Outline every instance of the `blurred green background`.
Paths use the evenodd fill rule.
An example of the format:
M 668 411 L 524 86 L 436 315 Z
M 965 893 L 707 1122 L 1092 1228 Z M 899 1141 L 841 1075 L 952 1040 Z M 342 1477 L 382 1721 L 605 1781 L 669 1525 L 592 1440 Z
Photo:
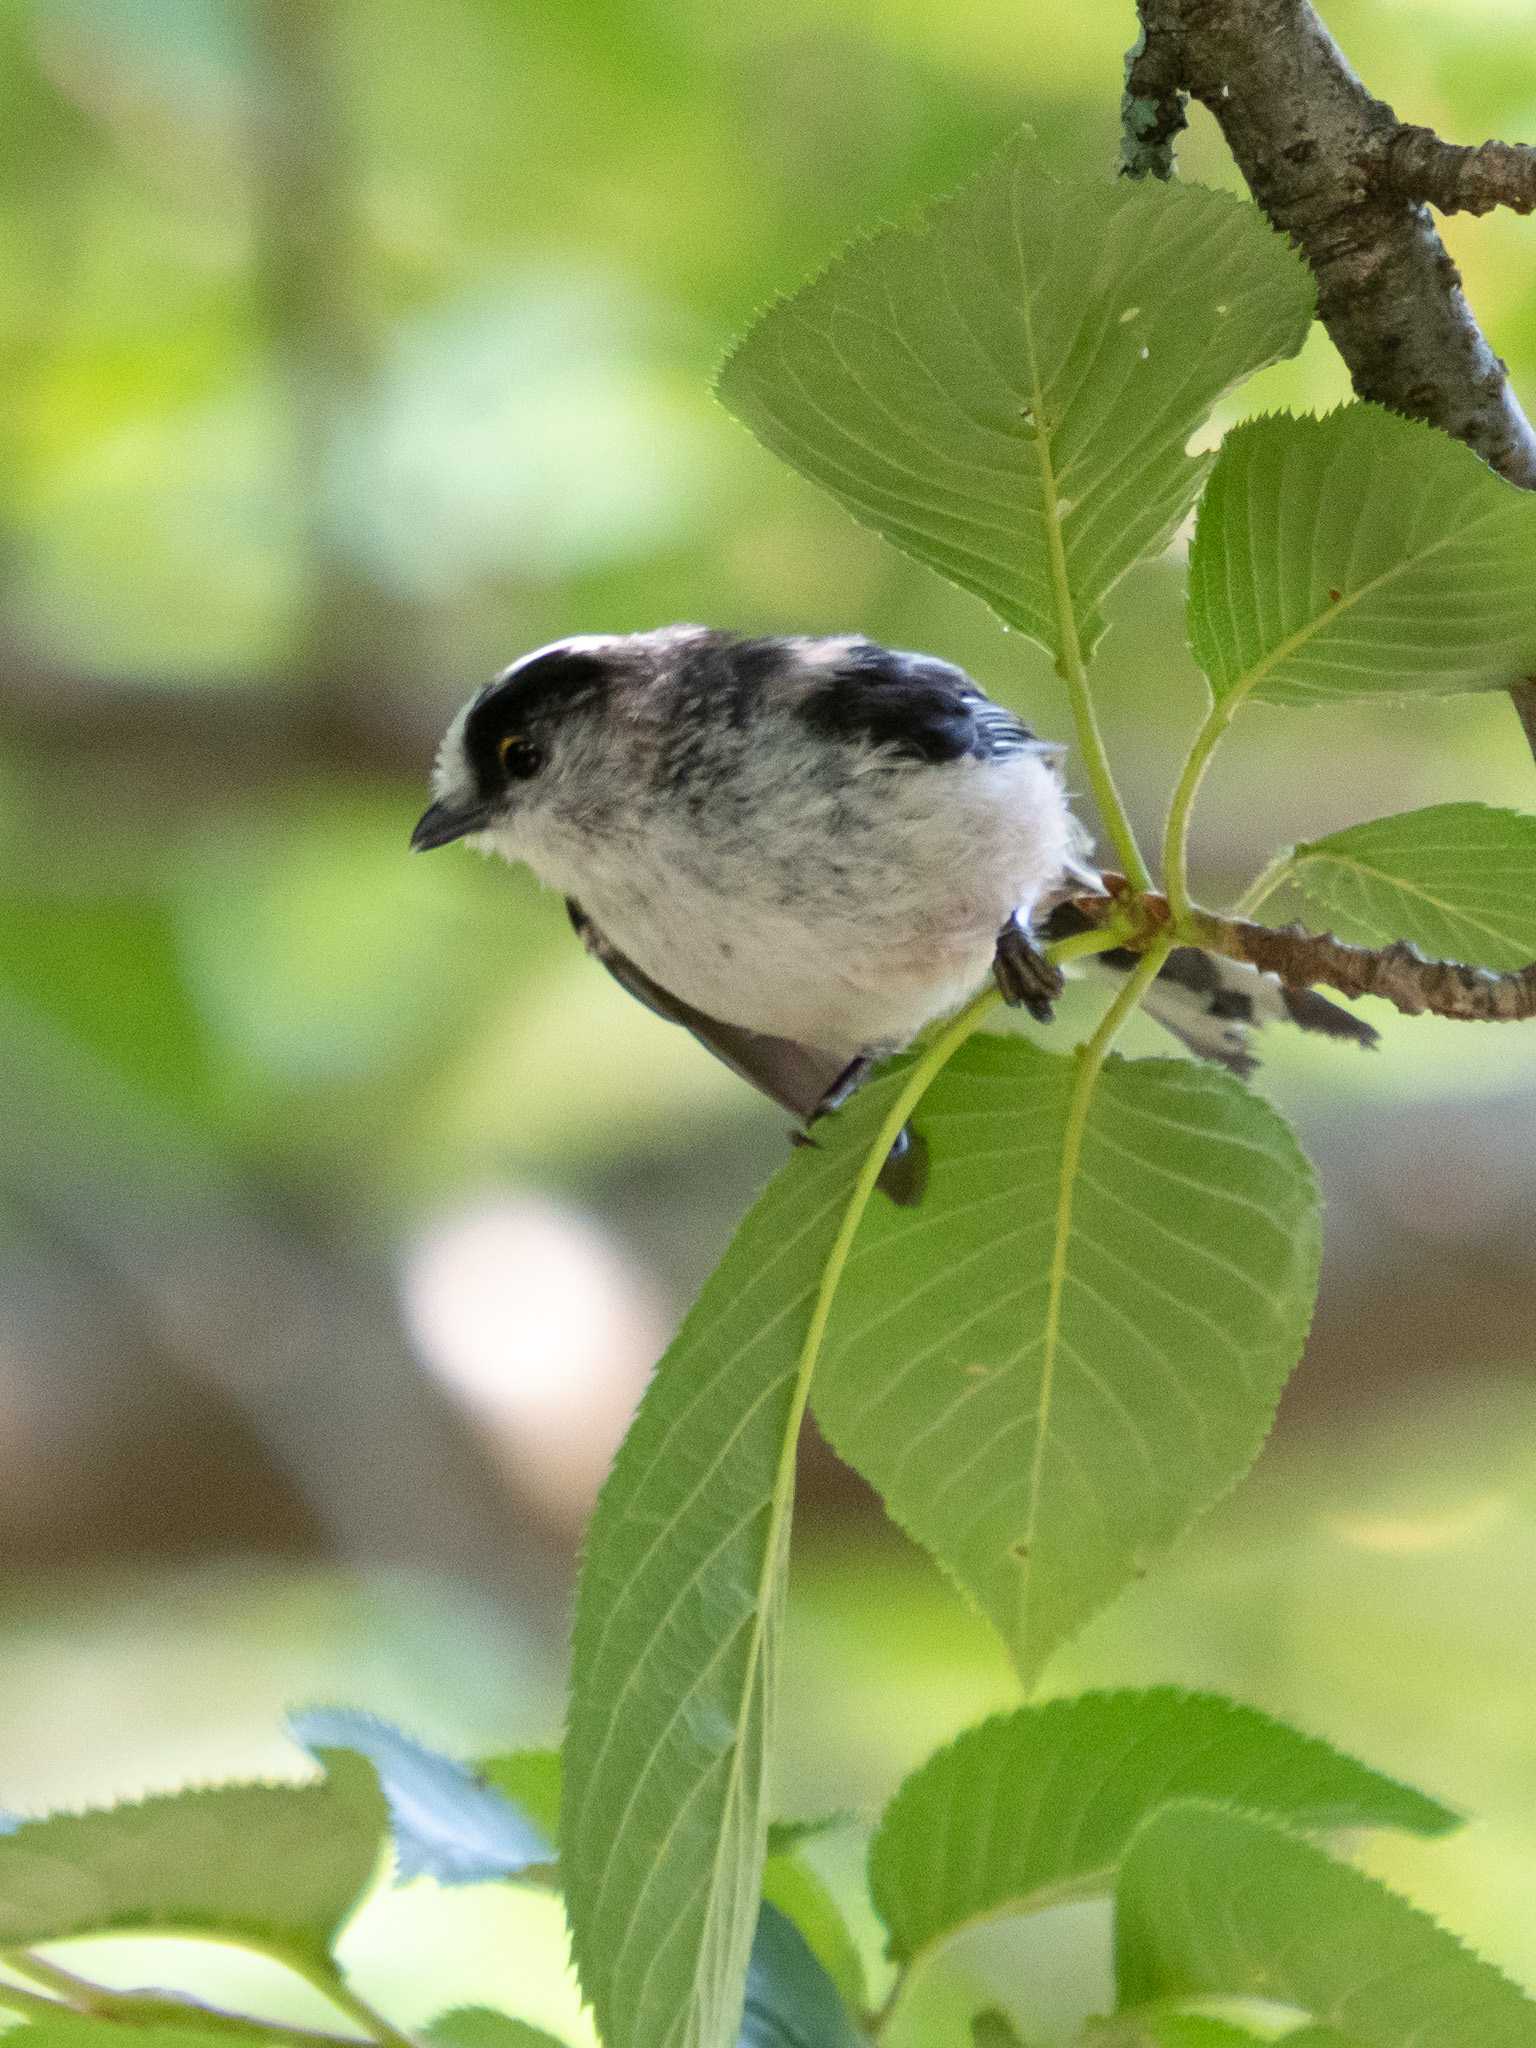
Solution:
M 0 17 L 0 337 L 7 399 L 0 420 L 0 1805 L 27 1811 L 227 1773 L 299 1768 L 278 1730 L 285 1705 L 323 1697 L 367 1705 L 465 1753 L 556 1736 L 572 1555 L 592 1493 L 655 1354 L 784 1145 L 782 1120 L 584 960 L 553 897 L 464 853 L 406 857 L 436 736 L 491 669 L 553 636 L 694 619 L 752 629 L 856 630 L 959 660 L 1053 735 L 1069 725 L 1049 662 L 777 467 L 708 397 L 710 368 L 755 308 L 862 227 L 957 181 L 1022 118 L 1068 171 L 1109 170 L 1130 7 L 1017 0 L 785 0 L 770 11 L 683 0 L 33 0 Z M 1536 1986 L 1536 1510 L 1535 1037 L 1382 1018 L 1380 1053 L 1276 1042 L 1259 1081 L 1301 1124 L 1329 1191 L 1330 1258 L 1315 1338 L 1256 1480 L 1060 1662 L 1054 1684 L 1173 1678 L 1228 1686 L 1482 1816 L 1448 1845 L 1373 1844 L 1370 1862 Z M 872 1807 L 930 1743 L 1011 1694 L 1000 1655 L 825 1451 L 808 1447 L 795 1590 L 784 1805 Z M 1213 777 L 1197 832 L 1204 893 L 1233 891 L 1277 843 L 1388 810 L 1462 796 L 1531 804 L 1536 777 L 1505 702 L 1304 715 L 1255 709 Z M 1337 0 L 1329 19 L 1374 91 L 1457 140 L 1536 135 L 1536 47 L 1520 0 Z M 1199 707 L 1173 561 L 1121 586 L 1099 684 L 1124 782 L 1149 826 Z M 359 1966 L 421 2007 L 511 1990 L 498 1900 L 414 1899 L 410 1957 L 390 1898 L 360 1932 Z M 1498 216 L 1449 229 L 1471 298 L 1526 396 L 1536 396 L 1536 224 Z M 1336 403 L 1347 383 L 1324 340 L 1241 394 L 1235 410 Z M 535 1981 L 518 1946 L 518 2009 L 570 2015 L 557 1960 Z M 1233 184 L 1218 138 L 1197 115 L 1186 174 Z

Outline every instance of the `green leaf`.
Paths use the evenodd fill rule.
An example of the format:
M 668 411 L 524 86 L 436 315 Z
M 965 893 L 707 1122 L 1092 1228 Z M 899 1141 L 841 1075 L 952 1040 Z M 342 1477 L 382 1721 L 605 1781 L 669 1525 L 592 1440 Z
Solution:
M 8 892 L 0 901 L 0 977 L 73 1043 L 84 1047 L 161 1104 L 192 1115 L 208 1116 L 213 1103 L 207 1038 L 189 991 L 175 925 L 165 905 L 139 897 L 79 898 L 71 891 L 56 891 L 44 897 Z
M 1295 880 L 1344 937 L 1373 946 L 1405 938 L 1427 955 L 1501 971 L 1519 968 L 1536 959 L 1536 817 L 1474 803 L 1451 803 L 1371 821 L 1298 846 L 1293 855 Z
M 310 1956 L 324 1956 L 373 1876 L 385 1830 L 385 1807 L 370 1770 L 343 1766 L 318 1783 L 301 1785 L 235 1785 L 154 1797 L 104 1810 L 56 1815 L 24 1825 L 0 1839 L 0 1946 L 17 1946 L 94 1932 L 142 1930 L 216 1933 Z
M 812 1817 L 771 1822 L 768 1829 L 768 1852 L 770 1856 L 789 1855 L 806 1842 L 847 1827 L 852 1823 L 854 1816 L 844 1810 Z
M 1267 2039 L 1224 2019 L 1206 2015 L 1163 2011 L 1120 2015 L 1105 2021 L 1091 2023 L 1083 2038 L 1083 2048 L 1253 2048 Z
M 1191 1062 L 1108 1060 L 1085 1093 L 1079 1092 L 1080 1058 L 1044 1052 L 1021 1040 L 981 1037 L 963 1047 L 925 1100 L 920 1120 L 932 1157 L 928 1196 L 915 1211 L 872 1206 L 847 1267 L 813 1394 L 817 1416 L 833 1447 L 880 1491 L 894 1517 L 941 1560 L 998 1628 L 1027 1680 L 1080 1622 L 1147 1566 L 1242 1475 L 1258 1451 L 1305 1335 L 1315 1290 L 1320 1235 L 1312 1173 L 1278 1114 L 1228 1075 Z
M 517 1804 L 531 1818 L 550 1844 L 558 1846 L 562 1779 L 560 1752 L 547 1749 L 528 1749 L 487 1758 L 475 1765 L 477 1775 Z
M 1211 2013 L 1182 2013 L 1158 2007 L 1152 2011 L 1115 2014 L 1113 2019 L 1093 2019 L 1081 2039 L 1081 2048 L 1250 2048 L 1259 2043 L 1261 2048 L 1360 2048 L 1360 2044 L 1330 2028 L 1293 2028 L 1288 2032 L 1279 2032 L 1270 2024 L 1259 2034 Z
M 775 1678 L 799 1409 L 796 1380 L 814 1301 L 863 1158 L 906 1075 L 902 1067 L 870 1084 L 828 1128 L 826 1142 L 797 1152 L 752 1209 L 661 1362 L 605 1485 L 589 1530 L 577 1606 L 562 1818 L 562 1861 L 578 1971 L 607 2048 L 724 2048 L 735 2036 L 749 1951 L 758 1918 L 766 1829 L 763 1779 Z
M 1492 690 L 1536 668 L 1536 497 L 1503 481 L 1464 446 L 1437 430 L 1368 404 L 1353 404 L 1322 418 L 1269 417 L 1240 426 L 1227 436 L 1202 501 L 1189 564 L 1189 638 L 1217 696 L 1305 706 L 1367 694 L 1388 698 Z
M 985 600 L 1001 617 L 1061 656 L 1069 633 L 1086 655 L 1103 630 L 1102 599 L 1132 563 L 1161 551 L 1193 503 L 1211 458 L 1187 456 L 1184 446 L 1218 398 L 1248 374 L 1299 349 L 1310 319 L 1313 291 L 1302 264 L 1253 208 L 1223 194 L 1188 185 L 1058 180 L 1042 167 L 1028 138 L 1015 138 L 970 185 L 930 207 L 914 222 L 854 243 L 818 277 L 768 310 L 731 353 L 719 376 L 718 395 L 769 447 L 909 554 Z
M 1116 1960 L 1121 2004 L 1207 1995 L 1250 1996 L 1293 2006 L 1369 2048 L 1529 2048 L 1536 2043 L 1536 2004 L 1424 1914 L 1365 1875 L 1263 1820 L 1192 1802 L 1168 1807 L 1147 1822 L 1125 1856 L 1117 1897 Z
M 767 1903 L 762 1908 L 752 1949 L 738 2048 L 826 2048 L 861 2048 L 864 2040 L 828 1976 L 794 1923 Z
M 460 2007 L 443 2014 L 425 2029 L 426 2038 L 444 2048 L 565 2048 L 565 2044 L 543 2030 L 489 2007 Z
M 1222 1799 L 1309 1827 L 1396 1826 L 1433 1834 L 1456 1825 L 1457 1816 L 1418 1792 L 1251 1708 L 1211 1695 L 1160 1689 L 1082 1695 L 998 1715 L 956 1738 L 909 1777 L 891 1802 L 870 1847 L 870 1879 L 874 1900 L 890 1932 L 892 1954 L 903 1960 L 979 1915 L 1031 1909 L 1109 1888 L 1128 1841 L 1149 1812 L 1173 1799 Z
M 974 2048 L 1025 2048 L 1021 2038 L 1006 2015 L 997 2009 L 990 2009 L 972 2016 L 970 2024 Z
M 495 1787 L 484 1782 L 462 1764 L 425 1746 L 377 1717 L 356 1709 L 308 1709 L 290 1717 L 289 1728 L 296 1739 L 328 1767 L 336 1752 L 350 1752 L 365 1760 L 374 1770 L 388 1806 L 398 1882 L 426 1875 L 446 1884 L 481 1882 L 510 1876 L 553 1859 L 554 1849 L 530 1816 Z
M 1281 2037 L 1281 2048 L 1363 2048 L 1357 2039 L 1344 2035 L 1332 2027 L 1308 2025 Z
M 868 2003 L 868 1990 L 862 1959 L 840 1910 L 828 1888 L 803 1857 L 790 1851 L 769 1854 L 763 1874 L 763 1899 L 794 1924 L 848 2006 L 861 2011 Z
M 191 2006 L 186 2027 L 172 2024 L 143 2024 L 138 2017 L 116 2016 L 109 2018 L 66 2012 L 4 2030 L 5 2048 L 124 2048 L 127 2042 L 134 2048 L 233 2048 L 243 2043 L 245 2048 L 259 2048 L 273 2039 L 262 2027 L 237 2020 L 205 2016 Z

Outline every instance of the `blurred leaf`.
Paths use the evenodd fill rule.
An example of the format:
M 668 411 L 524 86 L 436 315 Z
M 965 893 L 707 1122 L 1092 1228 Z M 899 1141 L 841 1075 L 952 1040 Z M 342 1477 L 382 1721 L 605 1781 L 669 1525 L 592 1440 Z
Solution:
M 1222 2017 L 1161 2010 L 1130 2013 L 1090 2024 L 1083 2037 L 1082 2048 L 1359 2048 L 1357 2044 L 1330 2028 L 1310 2026 L 1277 2035 L 1272 2027 L 1257 2033 Z
M 323 1783 L 303 1785 L 233 1785 L 148 1798 L 141 1802 L 29 1822 L 0 1839 L 0 1945 L 13 1947 L 89 1933 L 132 1930 L 214 1932 L 315 1956 L 325 1955 L 373 1877 L 386 1816 L 370 1771 L 330 1773 Z
M 1361 2048 L 1361 2044 L 1330 2027 L 1306 2024 L 1286 2030 L 1267 2011 L 1262 2022 L 1255 2018 L 1252 2030 L 1235 2019 L 1208 2012 L 1190 2012 L 1159 2006 L 1090 2021 L 1082 2036 L 1081 2048 Z M 1249 2007 L 1252 2001 L 1222 1999 L 1209 2002 L 1221 2006 Z
M 602 1492 L 588 1532 L 575 1624 L 562 1827 L 562 1861 L 579 1975 L 608 2048 L 679 2048 L 683 2042 L 715 2045 L 733 2035 L 758 1911 L 766 1834 L 763 1776 L 782 1622 L 783 1586 L 798 1426 L 797 1379 L 813 1301 L 865 1152 L 899 1084 L 900 1067 L 860 1092 L 818 1147 L 798 1150 L 753 1207 L 659 1365 Z
M 939 1558 L 998 1628 L 1026 1679 L 1085 1618 L 1146 1567 L 1241 1476 L 1256 1455 L 1307 1329 L 1316 1282 L 1319 1230 L 1313 1175 L 1275 1110 L 1227 1075 L 1190 1062 L 1108 1059 L 1085 1101 L 1077 1101 L 1079 1058 L 1046 1053 L 1021 1040 L 979 1037 L 965 1045 L 928 1095 L 919 1118 L 933 1157 L 928 1194 L 915 1211 L 873 1206 L 855 1245 L 830 1321 L 814 1394 L 816 1416 L 836 1451 L 878 1489 L 895 1519 Z
M 762 1906 L 751 1953 L 738 2048 L 858 2048 L 866 2041 L 838 1994 L 837 1989 L 794 1924 L 770 1904 Z
M 1536 497 L 1503 481 L 1467 448 L 1440 431 L 1369 404 L 1354 404 L 1319 419 L 1272 416 L 1240 426 L 1227 436 L 1203 497 L 1189 562 L 1190 641 L 1217 698 L 1309 706 L 1367 693 L 1386 698 L 1495 689 L 1536 668 Z
M 1368 2048 L 1525 2048 L 1536 2041 L 1536 2007 L 1507 1979 L 1424 1914 L 1365 1875 L 1264 1821 L 1212 1806 L 1190 1803 L 1170 1806 L 1147 1821 L 1125 1856 L 1117 1895 L 1116 1970 L 1122 2005 L 1206 1995 L 1254 1997 L 1296 2007 Z
M 549 1843 L 558 1847 L 562 1772 L 560 1753 L 556 1750 L 529 1749 L 487 1758 L 475 1765 L 475 1774 L 515 1803 L 527 1814 Z
M 870 1847 L 870 1886 L 899 1960 L 984 1913 L 1040 1908 L 1089 1891 L 1107 1891 L 1127 1843 L 1146 1814 L 1170 1800 L 1207 1797 L 1280 1816 L 1307 1827 L 1397 1826 L 1433 1834 L 1456 1826 L 1457 1817 L 1438 1803 L 1262 1713 L 1214 1695 L 1162 1689 L 1089 1694 L 999 1715 L 964 1733 L 910 1775 L 890 1804 Z
M 475 1004 L 561 933 L 517 912 L 534 894 L 506 872 L 466 861 L 433 863 L 409 856 L 406 840 L 422 800 L 422 791 L 344 792 L 310 787 L 242 820 L 243 829 L 195 849 L 180 894 L 181 928 L 197 1000 L 230 1058 L 288 1089 L 315 1089 L 397 1077 L 404 1061 L 452 1044 Z M 398 1093 L 390 1092 L 391 1114 L 399 1116 Z
M 1158 2010 L 1146 2013 L 1130 2013 L 1090 2022 L 1082 2037 L 1082 2048 L 1251 2048 L 1265 2038 L 1226 2020 L 1203 2015 Z
M 974 2048 L 1027 2048 L 1022 2039 L 1006 2016 L 1000 2011 L 994 2009 L 974 2015 L 970 2022 Z
M 264 2029 L 234 2023 L 197 2025 L 199 2015 L 195 2006 L 188 2009 L 188 2025 L 144 2024 L 137 2018 L 127 2022 L 121 2017 L 103 2018 L 60 2010 L 60 2015 L 6 2028 L 4 2036 L 9 2048 L 124 2048 L 125 2041 L 131 2041 L 135 2048 L 228 2048 L 242 2040 L 251 2048 L 264 2038 Z
M 1293 855 L 1295 878 L 1307 897 L 1334 922 L 1341 936 L 1372 946 L 1404 938 L 1428 955 L 1498 970 L 1518 969 L 1536 958 L 1536 816 L 1474 803 L 1450 803 L 1371 821 L 1298 846 Z
M 770 1822 L 767 1837 L 768 1854 L 772 1856 L 791 1854 L 804 1843 L 850 1825 L 853 1817 L 849 1814 L 839 1812 L 806 1819 Z
M 10 895 L 0 899 L 0 979 L 11 983 L 34 1009 L 138 1087 L 177 1109 L 206 1112 L 209 1101 L 208 1046 L 188 987 L 174 923 L 163 905 L 145 899 Z
M 769 1854 L 763 1873 L 763 1899 L 794 1924 L 846 2003 L 857 2012 L 868 2004 L 868 1989 L 862 1959 L 834 1897 L 813 1868 L 802 1857 L 788 1850 Z
M 555 578 L 635 557 L 647 562 L 701 519 L 709 453 L 704 393 L 671 383 L 648 358 L 661 352 L 650 331 L 666 331 L 650 274 L 638 264 L 552 266 L 547 259 L 510 275 L 478 274 L 469 291 L 416 312 L 395 334 L 373 403 L 359 415 L 353 444 L 330 480 L 338 532 L 379 579 L 421 603 L 441 602 L 503 576 L 510 561 L 526 579 Z
M 564 2044 L 543 2030 L 489 2007 L 468 2006 L 453 2009 L 436 2019 L 424 2030 L 426 2038 L 444 2048 L 564 2048 Z
M 1064 576 L 1073 630 L 1085 654 L 1103 631 L 1102 599 L 1130 565 L 1161 550 L 1193 503 L 1211 458 L 1187 456 L 1186 443 L 1219 397 L 1249 373 L 1299 349 L 1311 318 L 1312 289 L 1301 262 L 1252 207 L 1202 187 L 1053 178 L 1023 137 L 1012 141 L 971 184 L 927 209 L 916 222 L 854 243 L 818 277 L 770 309 L 732 352 L 719 375 L 719 396 L 767 445 L 907 552 L 983 599 L 1003 618 L 1061 657 Z
M 1320 2025 L 1312 2026 L 1308 2025 L 1282 2037 L 1279 2048 L 1364 2048 L 1362 2044 L 1354 2037 L 1344 2035 L 1332 2027 Z
M 388 1807 L 399 1882 L 425 1875 L 445 1884 L 473 1883 L 514 1875 L 532 1865 L 550 1862 L 555 1851 L 520 1807 L 462 1765 L 424 1746 L 371 1714 L 349 1709 L 309 1709 L 289 1717 L 293 1737 L 328 1767 L 338 1751 L 353 1753 L 372 1765 Z

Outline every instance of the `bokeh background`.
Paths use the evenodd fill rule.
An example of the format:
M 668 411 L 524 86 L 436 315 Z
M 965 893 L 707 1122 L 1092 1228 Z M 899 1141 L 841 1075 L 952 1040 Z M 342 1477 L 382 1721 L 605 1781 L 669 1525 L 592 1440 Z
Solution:
M 553 897 L 462 852 L 406 857 L 437 732 L 491 669 L 552 636 L 692 618 L 751 629 L 856 630 L 958 659 L 1050 734 L 1070 729 L 1048 660 L 783 471 L 710 400 L 709 371 L 753 310 L 861 228 L 957 181 L 1022 118 L 1069 170 L 1109 170 L 1130 7 L 1021 0 L 783 0 L 771 9 L 636 0 L 11 0 L 0 28 L 0 1629 L 0 1805 L 29 1812 L 217 1775 L 302 1767 L 279 1728 L 285 1706 L 325 1698 L 368 1706 L 463 1754 L 556 1737 L 574 1547 L 606 1460 L 670 1328 L 785 1147 L 782 1120 L 584 960 Z M 1315 1337 L 1255 1479 L 1058 1663 L 1052 1682 L 1208 1682 L 1295 1718 L 1480 1816 L 1446 1844 L 1372 1843 L 1367 1860 L 1536 1987 L 1536 1269 L 1536 1036 L 1383 1017 L 1379 1053 L 1275 1042 L 1259 1082 L 1300 1123 L 1328 1190 L 1329 1263 Z M 805 1456 L 788 1674 L 786 1808 L 873 1807 L 927 1746 L 1012 1694 L 1001 1655 L 848 1475 L 814 1443 Z M 1531 804 L 1536 774 L 1505 701 L 1304 715 L 1254 709 L 1213 777 L 1198 827 L 1202 888 L 1219 900 L 1282 842 L 1387 810 L 1458 797 Z M 1536 135 L 1536 47 L 1521 0 L 1335 0 L 1331 21 L 1373 90 L 1456 140 Z M 364 1916 L 356 1966 L 409 2010 L 497 1995 L 579 2032 L 551 1912 L 417 1887 Z M 1174 560 L 1121 586 L 1098 684 L 1124 781 L 1148 825 L 1199 710 Z M 1536 399 L 1536 223 L 1451 223 L 1471 298 L 1528 399 Z M 1347 383 L 1324 339 L 1240 395 L 1234 410 L 1336 403 Z M 1216 135 L 1198 115 L 1185 172 L 1233 184 Z M 837 1880 L 857 1850 L 833 1837 L 814 1852 Z

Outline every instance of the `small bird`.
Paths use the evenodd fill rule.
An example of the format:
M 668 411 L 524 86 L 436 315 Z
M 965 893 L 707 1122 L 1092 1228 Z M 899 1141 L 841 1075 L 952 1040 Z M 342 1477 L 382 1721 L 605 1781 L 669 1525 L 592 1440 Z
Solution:
M 1082 928 L 1068 898 L 1098 886 L 1087 833 L 1072 811 L 1062 774 L 1065 748 L 1040 738 L 951 663 L 851 636 L 750 638 L 691 624 L 632 634 L 571 636 L 520 658 L 484 688 L 453 718 L 436 757 L 432 800 L 410 841 L 420 851 L 461 839 L 529 868 L 561 894 L 584 945 L 640 1002 L 690 1030 L 712 1053 L 807 1126 L 845 1102 L 874 1064 L 959 1007 L 994 974 L 1005 998 L 1046 1022 L 1063 981 L 1033 941 Z M 1273 1015 L 1369 1045 L 1372 1029 L 1313 992 L 1288 990 L 1252 969 L 1183 947 L 1171 954 L 1146 1006 L 1195 1052 L 1248 1072 L 1247 1028 Z M 880 1183 L 898 1202 L 919 1199 L 925 1171 L 922 1147 L 906 1133 L 887 1161 Z M 1134 957 L 1117 951 L 1097 958 L 1122 973 Z

